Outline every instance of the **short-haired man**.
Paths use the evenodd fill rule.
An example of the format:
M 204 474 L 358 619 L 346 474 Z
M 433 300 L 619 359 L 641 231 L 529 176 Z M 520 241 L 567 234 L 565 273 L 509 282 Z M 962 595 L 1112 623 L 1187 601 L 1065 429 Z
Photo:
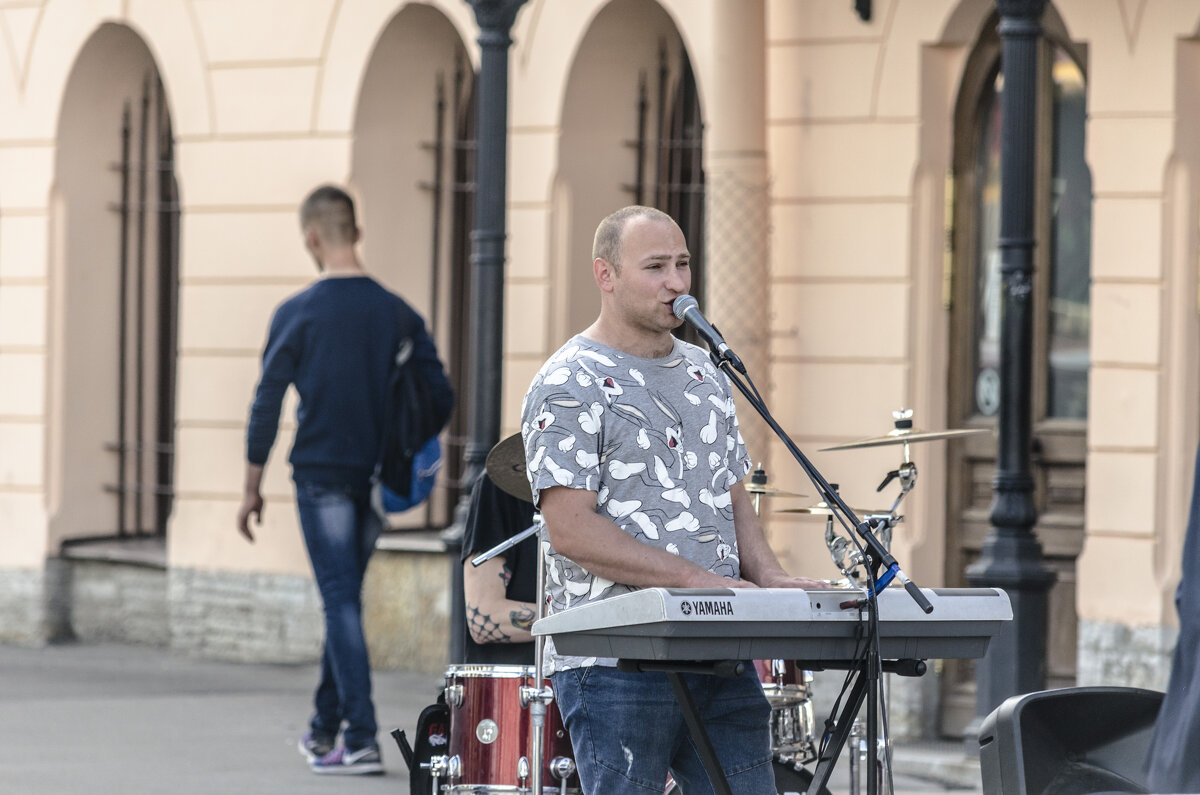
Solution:
M 674 300 L 691 289 L 690 255 L 682 232 L 672 218 L 653 208 L 634 206 L 617 211 L 599 223 L 593 248 L 593 273 L 602 298 L 599 318 L 550 357 L 535 377 L 523 405 L 522 430 L 534 499 L 546 523 L 552 547 L 548 584 L 550 608 L 556 612 L 644 587 L 823 587 L 823 583 L 786 574 L 767 543 L 760 523 L 741 481 L 752 466 L 738 429 L 731 386 L 701 349 L 675 338 Z M 563 656 L 546 643 L 556 701 L 569 731 L 585 792 L 607 794 L 660 792 L 669 771 L 685 793 L 713 791 L 665 674 L 619 672 L 614 660 Z M 732 679 L 684 674 L 725 773 L 734 792 L 761 795 L 774 792 L 768 705 L 752 664 L 743 675 Z
M 236 519 L 239 531 L 252 543 L 251 517 L 261 524 L 261 483 L 267 458 L 276 436 L 282 400 L 289 385 L 294 385 L 299 395 L 295 440 L 289 455 L 301 527 L 325 613 L 325 643 L 310 729 L 299 743 L 314 772 L 325 774 L 382 774 L 368 655 L 361 619 L 361 591 L 366 568 L 381 530 L 381 521 L 370 504 L 370 482 L 380 454 L 389 370 L 401 339 L 415 339 L 414 362 L 420 368 L 442 368 L 421 317 L 402 299 L 366 274 L 355 250 L 360 237 L 352 199 L 343 189 L 326 184 L 311 192 L 299 209 L 303 238 L 320 274 L 317 281 L 275 308 L 263 354 L 261 376 L 249 416 L 244 497 Z M 340 730 L 344 745 L 335 743 Z

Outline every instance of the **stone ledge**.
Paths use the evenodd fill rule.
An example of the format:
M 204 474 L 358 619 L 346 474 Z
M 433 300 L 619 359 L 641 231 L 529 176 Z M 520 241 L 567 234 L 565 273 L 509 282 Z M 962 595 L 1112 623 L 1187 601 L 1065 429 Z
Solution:
M 166 539 L 162 535 L 136 538 L 119 538 L 93 539 L 63 542 L 60 557 L 70 560 L 118 563 L 165 570 L 167 565 Z
M 417 531 L 393 531 L 383 533 L 375 545 L 378 551 L 401 552 L 445 553 L 449 550 L 442 538 L 442 530 L 419 530 Z

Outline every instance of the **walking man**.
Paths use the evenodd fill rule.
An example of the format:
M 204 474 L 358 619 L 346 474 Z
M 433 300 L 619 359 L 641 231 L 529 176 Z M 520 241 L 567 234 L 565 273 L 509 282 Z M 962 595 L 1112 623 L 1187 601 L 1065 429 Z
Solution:
M 361 594 L 364 575 L 383 523 L 370 504 L 371 479 L 380 455 L 389 370 L 401 339 L 415 339 L 414 363 L 420 368 L 442 368 L 422 318 L 403 300 L 366 274 L 355 250 L 360 237 L 352 198 L 339 187 L 325 185 L 311 192 L 299 210 L 304 243 L 317 265 L 319 279 L 278 306 L 271 321 L 247 431 L 247 461 L 243 500 L 237 516 L 238 530 L 252 543 L 251 517 L 261 524 L 263 471 L 276 436 L 282 401 L 289 384 L 299 393 L 295 439 L 289 456 L 302 532 L 324 608 L 325 642 L 309 731 L 299 743 L 315 774 L 382 774 L 368 654 L 362 624 Z

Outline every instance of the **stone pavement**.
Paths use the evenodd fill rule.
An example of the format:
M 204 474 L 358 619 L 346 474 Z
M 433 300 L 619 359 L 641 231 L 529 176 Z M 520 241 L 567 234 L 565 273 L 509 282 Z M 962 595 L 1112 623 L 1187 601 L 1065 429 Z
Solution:
M 401 671 L 378 671 L 375 675 L 375 697 L 387 776 L 352 778 L 313 776 L 294 746 L 306 725 L 311 694 L 317 679 L 317 665 L 248 665 L 195 660 L 158 648 L 120 645 L 64 644 L 35 649 L 0 645 L 0 793 L 190 794 L 237 793 L 386 793 L 409 795 L 407 769 L 388 732 L 397 726 L 411 734 L 419 711 L 435 699 L 442 677 Z M 896 795 L 979 790 L 978 760 L 966 758 L 959 742 L 896 748 Z M 846 794 L 846 765 L 840 763 L 831 782 L 834 795 Z

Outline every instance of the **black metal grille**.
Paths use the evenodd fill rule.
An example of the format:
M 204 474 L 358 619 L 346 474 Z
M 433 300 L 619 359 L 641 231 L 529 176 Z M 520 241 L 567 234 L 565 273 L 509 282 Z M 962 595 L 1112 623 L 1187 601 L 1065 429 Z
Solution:
M 634 203 L 653 206 L 671 215 L 679 224 L 691 251 L 692 292 L 703 303 L 703 294 L 705 176 L 703 169 L 703 121 L 695 79 L 686 50 L 681 49 L 679 59 L 672 71 L 665 44 L 660 46 L 657 80 L 653 139 L 649 137 L 649 92 L 645 71 L 638 78 L 637 138 L 629 144 L 636 156 L 635 183 L 623 186 L 632 196 Z
M 122 111 L 120 161 L 113 165 L 120 178 L 120 200 L 112 206 L 120 225 L 117 286 L 118 326 L 116 440 L 104 447 L 116 455 L 116 481 L 104 487 L 116 497 L 116 537 L 164 535 L 174 498 L 175 417 L 177 354 L 178 281 L 180 210 L 174 170 L 174 140 L 162 84 L 157 76 L 147 76 L 143 82 L 136 120 L 129 100 Z
M 443 271 L 448 272 L 451 286 L 448 310 L 450 336 L 442 353 L 458 397 L 443 448 L 443 482 L 449 485 L 444 516 L 433 516 L 434 506 L 430 502 L 426 519 L 429 526 L 446 525 L 463 489 L 464 455 L 469 430 L 465 397 L 469 392 L 469 360 L 470 232 L 473 226 L 476 111 L 474 97 L 474 74 L 460 58 L 448 93 L 445 73 L 437 74 L 434 139 L 423 146 L 433 154 L 433 180 L 422 184 L 433 202 L 431 259 L 433 298 L 430 325 L 439 328 L 440 283 Z M 443 252 L 444 235 L 449 249 Z

